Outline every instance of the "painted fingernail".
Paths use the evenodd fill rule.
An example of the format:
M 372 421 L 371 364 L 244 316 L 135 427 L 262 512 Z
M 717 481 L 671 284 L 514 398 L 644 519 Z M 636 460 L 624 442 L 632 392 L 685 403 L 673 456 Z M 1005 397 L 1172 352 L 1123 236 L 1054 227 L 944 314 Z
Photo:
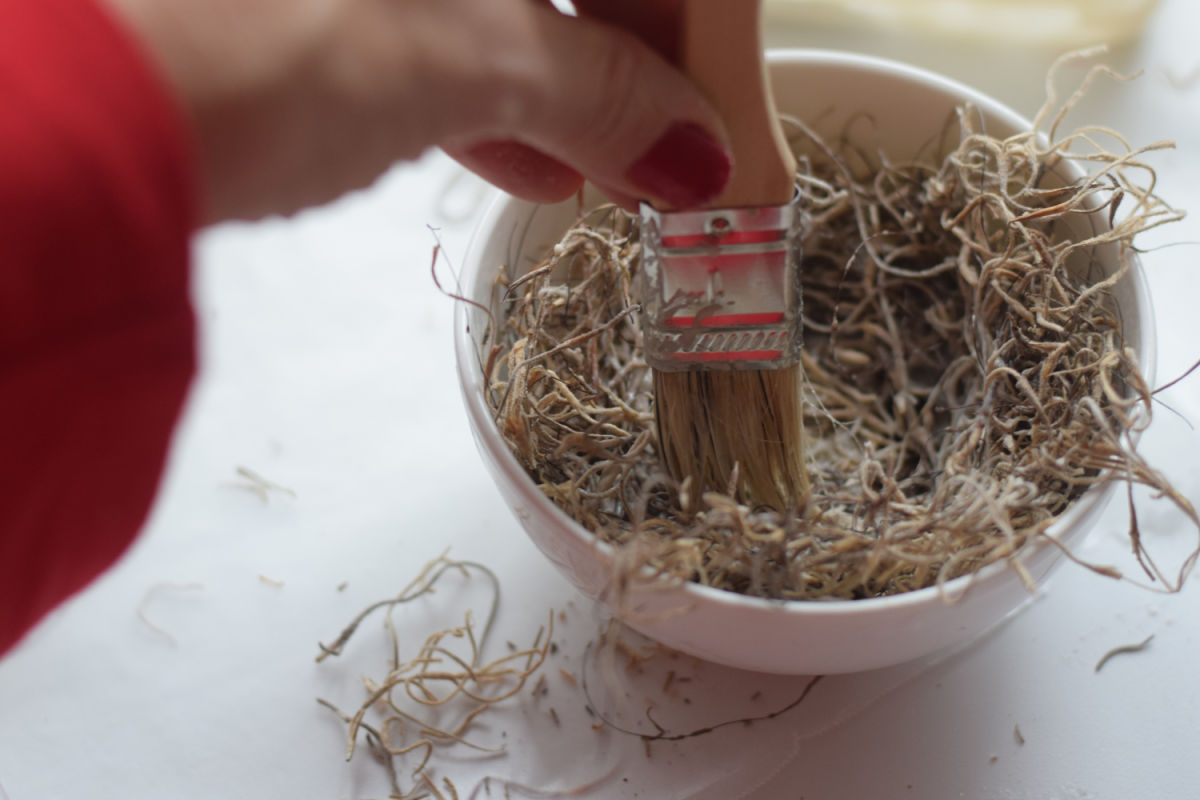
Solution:
M 701 206 L 716 197 L 726 185 L 731 171 L 731 158 L 720 142 L 698 125 L 684 122 L 672 125 L 626 172 L 625 178 L 648 194 L 677 208 L 685 208 Z

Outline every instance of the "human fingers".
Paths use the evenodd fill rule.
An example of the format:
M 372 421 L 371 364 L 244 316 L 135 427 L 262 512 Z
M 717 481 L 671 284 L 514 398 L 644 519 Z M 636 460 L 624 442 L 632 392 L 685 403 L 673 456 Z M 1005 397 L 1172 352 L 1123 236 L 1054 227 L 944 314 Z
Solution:
M 584 179 L 579 172 L 529 146 L 513 140 L 483 142 L 464 148 L 446 147 L 445 151 L 464 166 L 494 185 L 523 199 L 539 203 L 555 203 L 570 197 L 582 186 Z
M 523 70 L 498 118 L 484 121 L 485 137 L 452 137 L 442 144 L 453 153 L 463 153 L 496 138 L 515 140 L 624 196 L 658 200 L 677 207 L 697 206 L 716 196 L 725 185 L 732 166 L 724 140 L 724 128 L 715 111 L 695 86 L 651 47 L 631 33 L 596 20 L 570 18 L 548 9 L 538 9 L 534 19 L 535 32 L 527 40 L 521 57 L 531 68 Z M 556 179 L 565 179 L 566 174 L 556 170 Z
M 534 202 L 549 203 L 559 202 L 577 192 L 585 179 L 579 172 L 527 145 L 510 140 L 488 142 L 462 149 L 448 148 L 447 152 L 467 168 L 509 193 Z M 574 5 L 578 13 L 591 19 L 617 25 L 634 34 L 662 56 L 670 60 L 674 58 L 680 0 L 575 0 Z M 628 210 L 636 210 L 637 198 L 606 184 L 600 188 L 612 200 Z M 543 5 L 550 5 L 549 0 L 532 0 Z
M 206 203 L 210 219 L 247 218 L 299 209 L 366 184 L 397 160 L 414 158 L 434 144 L 473 159 L 476 168 L 500 182 L 548 198 L 570 192 L 579 173 L 620 196 L 659 200 L 673 206 L 696 206 L 719 193 L 732 169 L 719 116 L 687 78 L 634 35 L 594 20 L 572 18 L 529 0 L 109 0 L 127 21 L 159 63 L 192 122 Z M 517 142 L 521 148 L 486 143 Z

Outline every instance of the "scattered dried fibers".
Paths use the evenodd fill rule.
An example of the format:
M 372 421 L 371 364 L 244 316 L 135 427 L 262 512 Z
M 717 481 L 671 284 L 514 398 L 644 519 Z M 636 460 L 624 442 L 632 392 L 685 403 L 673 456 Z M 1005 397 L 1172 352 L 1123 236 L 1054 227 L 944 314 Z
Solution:
M 161 582 L 153 585 L 147 589 L 138 606 L 136 614 L 139 620 L 148 628 L 173 647 L 177 647 L 179 643 L 175 636 L 168 630 L 152 621 L 147 612 L 154 599 L 162 593 L 169 591 L 192 591 L 201 590 L 205 587 L 199 583 L 183 583 Z
M 1154 638 L 1154 634 L 1150 634 L 1141 642 L 1134 644 L 1115 647 L 1104 654 L 1097 663 L 1094 668 L 1094 672 L 1098 673 L 1105 665 L 1109 660 L 1118 655 L 1138 653 L 1146 649 Z
M 606 714 L 598 710 L 599 705 L 592 694 L 587 667 L 591 658 L 592 647 L 590 643 L 584 654 L 584 668 L 581 681 L 588 708 L 607 727 L 623 734 L 641 737 L 646 747 L 649 758 L 649 744 L 656 741 L 673 742 L 705 736 L 721 729 L 737 725 L 744 725 L 771 720 L 784 715 L 801 705 L 823 677 L 819 675 L 809 677 L 797 695 L 787 703 L 769 712 L 751 716 L 731 718 L 684 731 L 670 731 L 655 719 L 653 705 L 647 705 L 644 711 L 644 719 L 654 732 L 647 729 L 637 730 L 621 724 Z M 601 639 L 597 655 L 607 652 L 610 657 L 615 652 L 614 647 L 620 634 L 619 629 L 610 628 Z M 663 697 L 669 697 L 667 683 L 662 690 Z M 606 682 L 610 690 L 617 684 L 610 680 Z M 675 673 L 670 671 L 667 676 L 673 680 Z M 684 704 L 691 702 L 684 697 Z M 611 661 L 607 666 L 612 667 Z
M 731 471 L 726 492 L 704 491 L 669 479 L 656 443 L 651 372 L 642 358 L 639 316 L 640 238 L 634 219 L 608 206 L 585 214 L 533 268 L 522 274 L 503 269 L 481 359 L 497 427 L 540 491 L 574 519 L 626 555 L 621 564 L 749 595 L 790 599 L 856 599 L 931 587 L 1001 560 L 1020 568 L 1020 556 L 1085 490 L 1111 479 L 1152 487 L 1200 526 L 1192 505 L 1136 453 L 1134 438 L 1150 419 L 1152 393 L 1124 336 L 1122 312 L 1112 293 L 1132 268 L 1135 235 L 1183 217 L 1155 193 L 1155 174 L 1144 157 L 1170 143 L 1134 147 L 1114 131 L 1090 126 L 1064 134 L 1064 118 L 1103 68 L 1096 67 L 1064 103 L 1051 94 L 1031 130 L 1000 139 L 988 134 L 975 110 L 965 106 L 940 130 L 933 124 L 925 159 L 899 164 L 856 144 L 851 130 L 828 141 L 794 120 L 788 124 L 799 162 L 797 181 L 812 219 L 803 243 L 804 308 L 803 401 L 811 492 L 807 503 L 787 514 L 737 502 L 740 464 Z M 1173 573 L 1154 564 L 1131 514 L 1130 544 L 1151 583 L 1176 590 L 1196 560 L 1195 552 Z
M 238 466 L 235 471 L 240 480 L 226 484 L 230 488 L 247 491 L 255 495 L 264 503 L 268 503 L 271 493 L 279 493 L 288 495 L 294 498 L 297 496 L 294 490 L 269 480 L 251 469 L 243 466 Z
M 365 698 L 353 712 L 343 711 L 326 699 L 317 701 L 337 714 L 347 725 L 346 761 L 354 757 L 361 733 L 371 752 L 387 771 L 393 799 L 458 798 L 458 790 L 448 777 L 438 781 L 431 775 L 435 754 L 445 748 L 467 749 L 487 754 L 503 753 L 503 748 L 483 745 L 469 738 L 478 718 L 493 706 L 517 695 L 546 659 L 553 625 L 553 614 L 528 648 L 511 651 L 487 663 L 482 659 L 499 600 L 500 585 L 494 573 L 479 563 L 451 560 L 443 556 L 427 564 L 399 595 L 371 605 L 354 618 L 331 645 L 321 645 L 317 661 L 340 655 L 363 621 L 382 611 L 392 651 L 386 672 L 380 679 L 364 678 Z M 451 570 L 466 577 L 483 576 L 489 581 L 493 597 L 482 628 L 478 628 L 469 610 L 462 625 L 431 633 L 413 653 L 403 651 L 409 635 L 402 635 L 392 616 L 398 607 L 434 591 L 436 584 Z

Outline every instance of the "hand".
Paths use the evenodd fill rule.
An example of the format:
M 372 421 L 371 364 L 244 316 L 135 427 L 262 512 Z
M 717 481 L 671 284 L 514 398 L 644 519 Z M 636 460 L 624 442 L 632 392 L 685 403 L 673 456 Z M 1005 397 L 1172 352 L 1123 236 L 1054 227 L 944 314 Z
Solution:
M 587 177 L 626 206 L 636 198 L 657 199 L 674 206 L 698 205 L 720 192 L 731 170 L 722 123 L 698 90 L 657 52 L 632 35 L 592 19 L 566 16 L 540 0 L 104 0 L 126 20 L 160 66 L 192 121 L 211 221 L 290 212 L 367 184 L 395 161 L 412 158 L 437 145 L 489 180 L 519 196 L 548 203 L 570 196 Z

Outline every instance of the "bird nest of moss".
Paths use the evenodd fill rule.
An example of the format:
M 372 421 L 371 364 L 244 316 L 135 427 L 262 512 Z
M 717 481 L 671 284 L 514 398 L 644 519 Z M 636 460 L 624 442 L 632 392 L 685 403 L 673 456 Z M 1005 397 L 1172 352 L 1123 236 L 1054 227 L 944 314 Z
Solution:
M 1147 154 L 1170 143 L 1135 148 L 1112 129 L 1062 130 L 1078 95 L 1059 105 L 1049 99 L 1030 130 L 1000 139 L 989 135 L 969 106 L 929 134 L 934 155 L 899 164 L 856 145 L 850 133 L 829 142 L 793 119 L 786 124 L 800 165 L 796 179 L 810 220 L 801 248 L 804 308 L 803 395 L 811 494 L 788 512 L 743 504 L 733 490 L 699 492 L 666 476 L 657 451 L 653 383 L 642 353 L 639 272 L 642 252 L 636 219 L 612 206 L 583 214 L 534 268 L 516 277 L 504 268 L 483 366 L 496 424 L 513 453 L 543 493 L 578 523 L 629 555 L 626 565 L 743 594 L 782 599 L 853 599 L 889 595 L 937 585 L 1002 560 L 1020 569 L 1021 557 L 1079 497 L 1103 481 L 1150 485 L 1197 521 L 1192 505 L 1138 454 L 1134 441 L 1151 417 L 1152 393 L 1126 335 L 1119 290 L 1136 267 L 1135 235 L 1183 216 L 1158 196 Z M 1133 525 L 1129 534 L 1140 564 L 1159 585 L 1178 588 L 1196 554 L 1174 575 L 1158 568 Z

